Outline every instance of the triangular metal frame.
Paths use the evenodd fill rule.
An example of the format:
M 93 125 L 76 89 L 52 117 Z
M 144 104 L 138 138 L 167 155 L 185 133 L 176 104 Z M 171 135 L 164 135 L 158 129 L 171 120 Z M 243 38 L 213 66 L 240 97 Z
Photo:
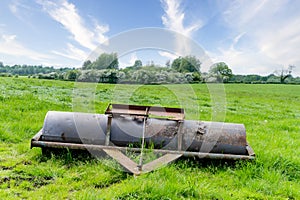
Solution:
M 168 153 L 148 163 L 141 166 L 140 165 L 136 163 L 127 156 L 117 149 L 103 149 L 104 152 L 112 158 L 114 159 L 120 164 L 127 170 L 131 173 L 135 175 L 139 175 L 143 173 L 151 172 L 181 157 L 184 154 L 170 154 Z
M 136 175 L 152 171 L 177 159 L 183 155 L 182 153 L 174 154 L 166 153 L 166 154 L 146 164 L 143 164 L 143 159 L 144 137 L 146 130 L 146 121 L 150 115 L 158 117 L 164 117 L 170 120 L 178 121 L 178 149 L 176 150 L 180 151 L 182 147 L 182 135 L 181 131 L 182 127 L 182 122 L 184 119 L 184 110 L 177 108 L 160 107 L 140 106 L 135 105 L 115 104 L 109 104 L 105 112 L 108 116 L 105 145 L 109 147 L 110 141 L 110 135 L 112 119 L 115 117 L 118 117 L 122 115 L 128 115 L 143 118 L 144 123 L 143 128 L 142 146 L 140 149 L 140 160 L 139 164 L 136 163 L 118 149 L 102 149 L 105 153 L 114 159 L 126 169 L 130 172 Z

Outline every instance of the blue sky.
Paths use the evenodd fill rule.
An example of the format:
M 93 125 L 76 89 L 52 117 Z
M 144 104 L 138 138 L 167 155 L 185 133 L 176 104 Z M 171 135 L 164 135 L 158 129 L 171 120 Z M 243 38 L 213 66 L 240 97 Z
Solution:
M 104 44 L 125 32 L 148 27 L 156 27 L 178 32 L 200 45 L 213 62 L 226 62 L 235 74 L 256 74 L 267 75 L 291 64 L 296 66 L 292 75 L 300 76 L 300 1 L 290 0 L 251 0 L 246 1 L 222 0 L 148 0 L 80 0 L 0 0 L 0 60 L 5 64 L 39 64 L 58 67 L 79 67 L 99 45 Z M 145 49 L 137 51 L 133 51 L 119 58 L 121 67 L 132 64 L 137 59 L 141 59 L 145 65 L 152 60 L 156 63 L 163 64 L 168 60 L 183 54 L 175 51 L 176 55 L 156 49 Z M 208 70 L 204 66 L 203 71 Z

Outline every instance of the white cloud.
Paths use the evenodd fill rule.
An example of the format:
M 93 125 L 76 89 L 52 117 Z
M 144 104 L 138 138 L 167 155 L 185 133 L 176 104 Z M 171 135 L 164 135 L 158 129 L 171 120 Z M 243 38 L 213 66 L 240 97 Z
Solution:
M 119 64 L 120 68 L 124 68 L 129 66 L 133 66 L 136 60 L 138 60 L 138 58 L 136 52 L 133 52 L 133 53 L 123 56 L 119 58 Z
M 40 61 L 44 61 L 42 60 L 47 59 L 51 58 L 49 56 L 27 48 L 19 42 L 17 40 L 17 36 L 15 35 L 2 35 L 2 36 L 0 39 L 0 53 L 8 55 L 27 57 L 33 60 Z
M 203 25 L 201 21 L 192 23 L 188 26 L 184 26 L 185 14 L 181 7 L 181 0 L 162 0 L 162 6 L 163 8 L 165 13 L 162 17 L 162 22 L 164 26 L 168 29 L 180 33 L 175 35 L 176 53 L 179 55 L 186 55 L 191 54 L 190 44 L 191 40 L 189 40 L 189 36 L 190 37 Z M 181 34 L 183 35 L 178 35 Z
M 32 26 L 30 18 L 32 14 L 32 8 L 25 3 L 21 0 L 12 0 L 9 5 L 8 4 L 9 9 L 14 16 L 24 23 L 29 25 Z
M 52 53 L 69 58 L 70 59 L 71 59 L 83 62 L 88 56 L 88 54 L 84 51 L 78 48 L 77 48 L 73 45 L 69 43 L 67 45 L 67 49 L 62 52 L 53 50 Z
M 90 49 L 88 50 L 93 50 L 101 43 L 105 42 L 108 38 L 104 35 L 110 28 L 106 25 L 99 25 L 95 20 L 95 26 L 93 29 L 89 29 L 86 25 L 83 19 L 79 14 L 74 4 L 70 3 L 66 0 L 54 1 L 46 1 L 38 0 L 37 2 L 43 6 L 44 11 L 48 13 L 52 18 L 61 24 L 64 28 L 70 32 L 74 40 L 79 43 L 83 47 Z
M 202 22 L 197 22 L 192 24 L 188 26 L 184 26 L 185 13 L 182 11 L 181 4 L 181 0 L 162 0 L 162 2 L 165 13 L 162 17 L 162 21 L 165 27 L 173 31 L 179 32 L 180 33 L 186 36 L 190 36 L 202 26 Z
M 270 0 L 263 1 L 250 1 L 244 2 L 234 1 L 223 14 L 224 20 L 232 33 L 232 44 L 227 47 L 223 46 L 220 46 L 219 53 L 214 53 L 215 60 L 225 61 L 233 68 L 234 72 L 243 73 L 257 73 L 265 75 L 271 73 L 275 70 L 289 64 L 293 64 L 297 66 L 295 70 L 296 74 L 300 75 L 300 59 L 299 55 L 300 49 L 300 14 L 296 8 L 299 8 L 300 4 L 296 2 L 287 4 L 289 3 L 284 0 L 280 0 L 275 2 Z M 244 36 L 246 39 L 242 40 Z
M 158 51 L 158 54 L 169 59 L 169 60 L 173 60 L 177 58 L 178 56 L 172 53 L 164 51 Z
M 79 56 L 86 58 L 83 54 L 84 52 L 77 49 L 73 46 L 69 44 L 68 46 L 69 48 L 65 54 L 58 52 L 51 52 L 54 54 L 45 54 L 31 49 L 27 47 L 23 44 L 17 40 L 17 36 L 12 34 L 8 35 L 9 34 L 4 34 L 0 36 L 0 55 L 5 58 L 4 62 L 9 65 L 20 64 L 33 64 L 31 65 L 41 64 L 46 66 L 67 67 L 65 66 L 74 67 L 80 67 L 81 63 L 84 59 L 79 62 Z M 70 59 L 62 59 L 61 55 Z M 69 55 L 75 55 L 72 57 Z
M 13 14 L 17 14 L 18 11 L 17 4 L 16 5 L 14 0 L 14 3 L 10 4 L 9 7 L 10 10 Z

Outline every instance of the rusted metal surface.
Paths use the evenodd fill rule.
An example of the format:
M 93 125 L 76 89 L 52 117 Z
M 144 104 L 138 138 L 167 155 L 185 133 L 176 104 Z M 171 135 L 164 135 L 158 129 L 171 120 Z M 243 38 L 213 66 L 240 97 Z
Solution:
M 246 143 L 246 135 L 244 126 L 240 124 L 236 124 L 213 122 L 203 122 L 188 120 L 183 120 L 181 129 L 182 135 L 182 142 L 181 146 L 182 150 L 190 151 L 234 154 L 243 155 L 247 155 Z M 41 141 L 48 141 L 70 143 L 77 143 L 105 145 L 108 117 L 107 115 L 63 112 L 49 112 L 45 120 L 43 130 L 41 137 Z M 153 144 L 155 148 L 162 148 L 170 150 L 178 150 L 178 125 L 177 121 L 170 120 L 149 118 L 146 122 L 147 131 L 145 133 L 145 140 L 146 144 Z M 135 144 L 140 143 L 143 131 L 143 123 L 132 118 L 126 118 L 121 117 L 112 119 L 110 133 L 110 142 L 117 146 L 127 146 L 130 144 Z
M 127 115 L 142 116 L 154 118 L 161 118 L 173 120 L 183 120 L 184 118 L 184 109 L 180 108 L 159 107 L 157 106 L 144 106 L 134 105 L 114 104 L 109 104 L 105 112 L 105 114 L 120 115 Z

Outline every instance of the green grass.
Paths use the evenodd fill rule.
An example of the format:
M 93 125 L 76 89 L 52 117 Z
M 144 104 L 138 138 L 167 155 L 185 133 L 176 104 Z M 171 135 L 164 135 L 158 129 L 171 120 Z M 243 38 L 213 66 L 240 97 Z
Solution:
M 226 99 L 226 122 L 241 123 L 245 124 L 247 132 L 247 139 L 257 155 L 256 161 L 231 163 L 216 161 L 208 161 L 188 159 L 181 159 L 156 171 L 136 177 L 118 170 L 119 166 L 115 162 L 106 159 L 98 160 L 91 158 L 75 157 L 68 153 L 45 157 L 38 148 L 30 149 L 30 140 L 42 127 L 45 115 L 49 110 L 70 111 L 86 111 L 103 113 L 109 102 L 145 105 L 157 105 L 173 107 L 184 107 L 187 113 L 187 119 L 211 120 L 214 106 L 207 85 L 148 85 L 144 86 L 140 85 L 79 84 L 71 82 L 54 81 L 20 78 L 0 78 L 0 199 L 175 199 L 300 199 L 300 102 L 300 86 L 294 85 L 257 85 L 231 84 L 225 85 Z

